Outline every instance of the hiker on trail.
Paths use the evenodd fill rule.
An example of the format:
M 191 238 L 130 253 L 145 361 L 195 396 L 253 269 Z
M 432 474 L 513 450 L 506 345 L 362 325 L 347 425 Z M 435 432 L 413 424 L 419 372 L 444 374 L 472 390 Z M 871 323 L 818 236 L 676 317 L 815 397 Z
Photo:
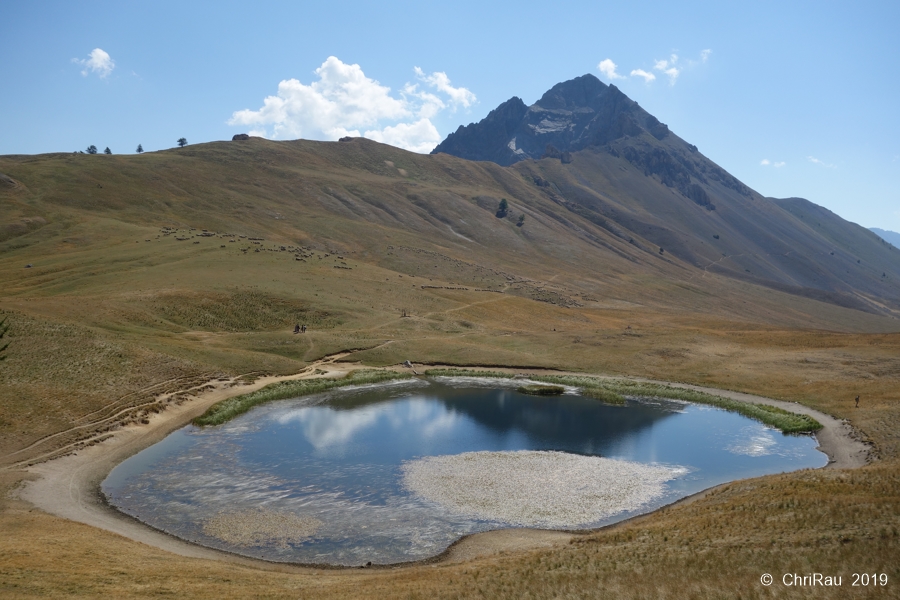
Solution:
M 856 407 L 857 409 L 859 406 L 859 402 L 860 398 L 858 394 L 855 399 Z
M 300 325 L 296 323 L 293 333 L 296 334 L 300 333 L 301 329 Z
M 304 324 L 300 330 L 300 333 L 304 333 L 305 334 L 307 330 L 307 326 Z

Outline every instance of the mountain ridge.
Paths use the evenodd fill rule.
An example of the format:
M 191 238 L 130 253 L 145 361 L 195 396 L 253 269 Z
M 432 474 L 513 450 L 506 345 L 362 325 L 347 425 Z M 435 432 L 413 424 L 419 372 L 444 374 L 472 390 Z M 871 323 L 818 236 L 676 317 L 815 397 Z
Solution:
M 551 158 L 521 161 L 510 167 L 440 155 L 419 155 L 360 138 L 337 142 L 255 140 L 211 143 L 136 156 L 43 155 L 32 157 L 0 157 L 0 169 L 13 183 L 0 192 L 5 218 L 0 251 L 12 258 L 40 239 L 52 244 L 65 220 L 111 218 L 131 223 L 180 223 L 216 231 L 242 230 L 243 234 L 308 244 L 314 239 L 325 250 L 368 254 L 370 263 L 397 270 L 398 251 L 384 251 L 386 237 L 472 265 L 464 269 L 494 273 L 453 280 L 448 271 L 442 280 L 485 288 L 481 281 L 523 281 L 509 291 L 530 298 L 557 298 L 562 305 L 572 304 L 576 295 L 638 297 L 658 305 L 675 301 L 676 295 L 652 293 L 634 285 L 632 273 L 716 295 L 724 293 L 720 277 L 874 314 L 900 316 L 900 257 L 869 231 L 848 227 L 835 215 L 833 240 L 807 224 L 809 207 L 798 206 L 793 213 L 754 193 L 743 194 L 723 176 L 714 178 L 709 164 L 704 189 L 716 205 L 714 209 L 681 194 L 658 173 L 647 175 L 644 168 L 603 148 L 591 147 L 572 153 L 571 162 Z M 502 219 L 494 215 L 502 198 L 508 199 L 509 211 Z M 722 301 L 733 310 L 737 297 Z M 552 292 L 545 282 L 556 279 Z
M 510 123 L 511 111 L 493 111 L 482 121 L 457 130 L 433 151 L 492 161 L 526 174 L 548 197 L 629 242 L 641 239 L 705 271 L 713 270 L 735 278 L 859 308 L 880 304 L 872 299 L 886 295 L 896 303 L 898 289 L 887 281 L 898 277 L 897 258 L 875 248 L 870 233 L 799 199 L 767 199 L 723 169 L 612 85 L 606 85 L 590 74 L 555 85 L 524 112 L 518 124 Z M 828 232 L 813 224 L 824 219 L 828 224 Z M 506 120 L 502 129 L 496 126 L 501 114 Z
M 876 227 L 872 227 L 868 229 L 873 232 L 877 235 L 882 239 L 895 247 L 900 248 L 900 233 L 888 230 L 881 229 Z

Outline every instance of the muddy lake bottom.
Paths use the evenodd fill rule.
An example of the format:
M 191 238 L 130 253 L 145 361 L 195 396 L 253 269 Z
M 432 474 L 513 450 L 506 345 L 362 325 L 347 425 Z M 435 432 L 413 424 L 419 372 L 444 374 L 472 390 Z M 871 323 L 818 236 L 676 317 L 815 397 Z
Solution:
M 574 389 L 559 397 L 534 397 L 514 391 L 521 382 L 435 377 L 359 387 L 262 405 L 220 427 L 185 427 L 115 467 L 101 487 L 111 505 L 155 528 L 201 545 L 277 562 L 338 565 L 389 564 L 420 560 L 439 554 L 460 537 L 478 532 L 509 527 L 591 529 L 641 514 L 723 482 L 826 465 L 813 436 L 785 435 L 748 418 L 716 408 L 662 399 L 629 398 L 624 406 L 612 406 L 579 395 Z

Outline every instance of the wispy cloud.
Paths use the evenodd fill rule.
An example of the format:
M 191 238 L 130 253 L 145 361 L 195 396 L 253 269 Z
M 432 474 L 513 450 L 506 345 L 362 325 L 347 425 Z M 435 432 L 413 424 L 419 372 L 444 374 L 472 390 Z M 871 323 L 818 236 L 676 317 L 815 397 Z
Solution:
M 99 48 L 96 48 L 89 53 L 89 59 L 81 59 L 73 58 L 72 62 L 83 67 L 81 74 L 86 77 L 91 73 L 96 73 L 101 78 L 105 78 L 112 72 L 115 67 L 115 63 L 108 53 Z
M 652 73 L 645 71 L 641 69 L 633 69 L 630 74 L 633 77 L 640 77 L 644 78 L 645 83 L 649 83 L 655 80 L 656 76 Z
M 761 166 L 772 166 L 775 168 L 780 168 L 785 166 L 787 162 L 781 161 L 777 161 L 773 162 L 766 158 L 763 158 L 760 163 Z
M 436 90 L 445 94 L 449 97 L 452 106 L 454 110 L 459 106 L 467 108 L 473 105 L 477 99 L 474 93 L 467 89 L 462 87 L 454 87 L 450 84 L 450 80 L 445 72 L 435 72 L 430 75 L 426 75 L 420 67 L 414 67 L 414 71 L 418 79 L 424 82 Z
M 611 80 L 620 79 L 626 78 L 616 72 L 617 66 L 611 59 L 607 58 L 602 61 L 598 65 L 598 70 L 605 75 L 607 79 Z
M 669 77 L 670 85 L 674 85 L 681 72 L 680 68 L 675 65 L 678 61 L 678 56 L 675 54 L 671 54 L 669 59 L 655 61 L 653 69 L 663 73 Z
M 817 158 L 812 156 L 807 156 L 808 160 L 813 163 L 826 168 L 832 169 L 836 169 L 837 167 L 835 164 L 827 163 Z
M 445 72 L 435 72 L 429 75 L 416 66 L 413 71 L 420 83 L 406 83 L 398 95 L 391 94 L 391 89 L 366 76 L 359 64 L 346 64 L 332 55 L 314 72 L 319 79 L 307 85 L 293 78 L 279 82 L 277 95 L 266 97 L 258 110 L 246 109 L 234 112 L 227 124 L 252 126 L 251 134 L 276 139 L 303 137 L 311 139 L 336 140 L 343 136 L 364 137 L 420 153 L 430 152 L 442 138 L 431 120 L 441 110 L 471 107 L 477 100 L 476 95 L 464 87 L 454 87 Z M 433 91 L 422 89 L 423 85 Z
M 647 85 L 657 79 L 657 75 L 652 71 L 667 76 L 670 86 L 674 85 L 685 70 L 691 70 L 707 63 L 712 53 L 712 49 L 703 49 L 699 55 L 699 59 L 683 59 L 673 52 L 667 59 L 654 60 L 651 70 L 637 68 L 630 71 L 630 77 L 641 77 Z M 597 65 L 599 69 L 611 79 L 622 78 L 615 70 L 616 66 L 609 58 Z

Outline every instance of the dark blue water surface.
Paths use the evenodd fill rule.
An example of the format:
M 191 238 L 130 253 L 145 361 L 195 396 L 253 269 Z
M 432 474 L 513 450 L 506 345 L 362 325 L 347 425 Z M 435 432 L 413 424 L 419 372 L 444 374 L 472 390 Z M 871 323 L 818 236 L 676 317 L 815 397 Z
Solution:
M 788 436 L 736 414 L 709 407 L 659 399 L 629 399 L 625 407 L 611 406 L 573 393 L 557 397 L 537 397 L 520 394 L 497 380 L 447 379 L 441 378 L 350 389 L 263 405 L 222 426 L 202 429 L 187 426 L 117 466 L 101 486 L 112 505 L 156 528 L 200 544 L 275 561 L 353 565 L 410 561 L 436 555 L 462 535 L 507 526 L 502 522 L 485 521 L 454 514 L 403 489 L 399 465 L 416 458 L 476 451 L 551 450 L 685 468 L 687 472 L 666 484 L 665 493 L 637 511 L 620 513 L 601 522 L 572 524 L 580 528 L 595 527 L 645 512 L 719 483 L 766 474 L 824 466 L 827 461 L 812 436 Z M 214 515 L 258 508 L 316 518 L 323 523 L 313 538 L 282 546 L 234 546 L 204 533 L 203 524 Z

